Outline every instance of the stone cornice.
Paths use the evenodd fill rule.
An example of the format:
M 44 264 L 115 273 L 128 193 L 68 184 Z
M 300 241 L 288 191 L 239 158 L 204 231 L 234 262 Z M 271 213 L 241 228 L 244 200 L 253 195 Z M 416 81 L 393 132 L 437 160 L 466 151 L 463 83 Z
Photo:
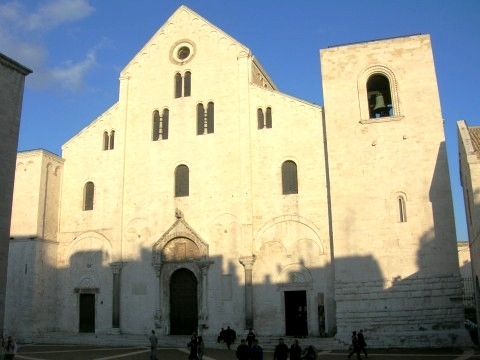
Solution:
M 16 71 L 25 76 L 33 72 L 32 71 L 32 70 L 22 65 L 16 61 L 12 59 L 1 53 L 0 54 L 0 62 L 1 64 L 10 68 Z

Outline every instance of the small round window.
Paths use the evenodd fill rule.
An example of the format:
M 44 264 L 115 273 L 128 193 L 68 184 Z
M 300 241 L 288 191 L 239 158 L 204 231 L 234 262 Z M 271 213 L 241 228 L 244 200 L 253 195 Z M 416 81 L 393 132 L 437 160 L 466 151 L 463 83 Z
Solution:
M 195 45 L 189 41 L 182 40 L 173 45 L 171 49 L 170 58 L 172 62 L 183 65 L 191 61 L 195 54 Z
M 189 47 L 185 46 L 182 46 L 178 51 L 177 56 L 180 60 L 184 60 L 190 55 L 190 51 Z

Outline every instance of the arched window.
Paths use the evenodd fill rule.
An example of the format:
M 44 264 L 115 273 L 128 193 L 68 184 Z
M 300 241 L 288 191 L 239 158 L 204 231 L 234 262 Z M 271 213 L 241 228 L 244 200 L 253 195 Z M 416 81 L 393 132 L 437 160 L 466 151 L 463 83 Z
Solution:
M 182 197 L 189 196 L 189 170 L 187 166 L 185 165 L 180 165 L 176 167 L 175 172 L 175 197 Z
M 197 135 L 202 135 L 204 134 L 205 122 L 205 114 L 204 105 L 201 103 L 200 102 L 197 106 Z
M 158 110 L 155 110 L 153 113 L 153 123 L 152 136 L 152 140 L 155 141 L 159 140 L 160 128 L 160 115 Z
M 88 210 L 93 210 L 94 196 L 95 189 L 94 184 L 94 183 L 90 181 L 85 184 L 84 189 L 83 206 L 83 210 L 87 211 Z
M 266 128 L 272 128 L 272 111 L 271 107 L 267 107 L 266 112 Z
M 209 102 L 207 106 L 207 133 L 214 133 L 214 104 L 213 102 Z
M 191 95 L 191 72 L 187 71 L 184 76 L 184 96 L 187 97 Z
M 105 151 L 109 149 L 109 136 L 107 131 L 104 131 L 103 136 L 103 150 Z
M 179 98 L 182 97 L 182 77 L 180 73 L 176 73 L 174 78 L 175 86 L 175 98 Z
M 367 81 L 367 91 L 369 111 L 369 118 L 376 118 L 393 116 L 393 109 L 391 92 L 390 87 L 390 83 L 387 77 L 381 74 L 376 73 L 370 76 Z
M 257 111 L 257 117 L 258 129 L 263 129 L 264 127 L 264 116 L 263 111 L 260 107 Z
M 294 161 L 285 161 L 282 165 L 282 187 L 284 195 L 293 194 L 298 194 L 298 190 L 297 167 Z
M 114 149 L 115 139 L 115 131 L 113 130 L 111 130 L 110 135 L 110 150 Z

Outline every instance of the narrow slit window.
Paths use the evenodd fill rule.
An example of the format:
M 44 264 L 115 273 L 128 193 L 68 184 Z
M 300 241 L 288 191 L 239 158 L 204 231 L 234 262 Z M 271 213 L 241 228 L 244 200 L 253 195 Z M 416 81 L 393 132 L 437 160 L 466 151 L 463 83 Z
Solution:
M 162 113 L 161 126 L 160 125 L 161 138 L 164 140 L 168 139 L 169 123 L 169 111 L 168 109 L 164 109 Z
M 175 76 L 174 80 L 175 84 L 175 98 L 179 98 L 182 97 L 182 77 L 180 73 L 176 73 Z
M 187 71 L 185 74 L 184 79 L 184 96 L 186 97 L 191 96 L 191 72 Z
M 152 140 L 155 141 L 159 140 L 160 128 L 160 115 L 158 110 L 155 110 L 153 113 L 153 123 L 152 136 Z
M 213 102 L 209 102 L 207 106 L 207 133 L 214 133 L 214 104 Z
M 398 204 L 398 208 L 399 222 L 403 223 L 406 222 L 407 222 L 406 209 L 406 204 L 405 200 L 401 195 L 397 200 Z
M 266 112 L 266 128 L 272 128 L 272 111 L 271 107 L 267 107 Z
M 205 122 L 205 114 L 204 105 L 200 103 L 200 104 L 197 105 L 197 135 L 202 135 L 204 134 Z
M 264 116 L 263 111 L 260 107 L 257 111 L 257 115 L 258 129 L 263 129 L 264 127 Z
M 282 189 L 284 195 L 293 194 L 298 194 L 298 188 L 297 169 L 297 165 L 292 161 L 285 161 L 282 165 Z
M 103 149 L 104 151 L 108 150 L 109 144 L 109 136 L 107 131 L 104 131 L 103 136 Z
M 110 133 L 110 142 L 109 140 L 110 145 L 109 146 L 110 150 L 113 150 L 114 149 L 115 141 L 115 132 L 113 129 Z

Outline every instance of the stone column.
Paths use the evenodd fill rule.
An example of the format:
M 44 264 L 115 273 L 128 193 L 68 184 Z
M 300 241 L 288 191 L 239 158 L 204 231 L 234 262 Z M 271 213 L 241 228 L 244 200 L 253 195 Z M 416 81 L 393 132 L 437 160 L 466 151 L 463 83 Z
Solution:
M 202 280 L 202 305 L 199 325 L 204 329 L 208 328 L 208 294 L 207 289 L 208 285 L 207 281 L 208 277 L 208 270 L 210 263 L 211 262 L 204 262 L 200 264 L 200 265 L 202 277 L 201 282 Z
M 256 259 L 255 255 L 247 257 L 240 257 L 239 262 L 244 266 L 245 272 L 245 320 L 246 328 L 253 328 L 253 292 L 252 275 L 252 271 L 253 265 Z
M 112 306 L 112 327 L 114 332 L 120 331 L 120 299 L 121 271 L 125 263 L 123 262 L 115 262 L 110 264 L 113 272 L 113 283 Z
M 162 313 L 162 298 L 161 296 L 163 292 L 163 282 L 161 281 L 161 277 L 162 263 L 158 262 L 154 262 L 153 267 L 154 267 L 157 279 L 158 286 L 157 287 L 156 299 L 155 316 L 154 315 L 155 323 L 155 329 L 159 329 L 163 327 L 162 320 L 163 320 Z M 165 333 L 165 328 L 164 331 Z

